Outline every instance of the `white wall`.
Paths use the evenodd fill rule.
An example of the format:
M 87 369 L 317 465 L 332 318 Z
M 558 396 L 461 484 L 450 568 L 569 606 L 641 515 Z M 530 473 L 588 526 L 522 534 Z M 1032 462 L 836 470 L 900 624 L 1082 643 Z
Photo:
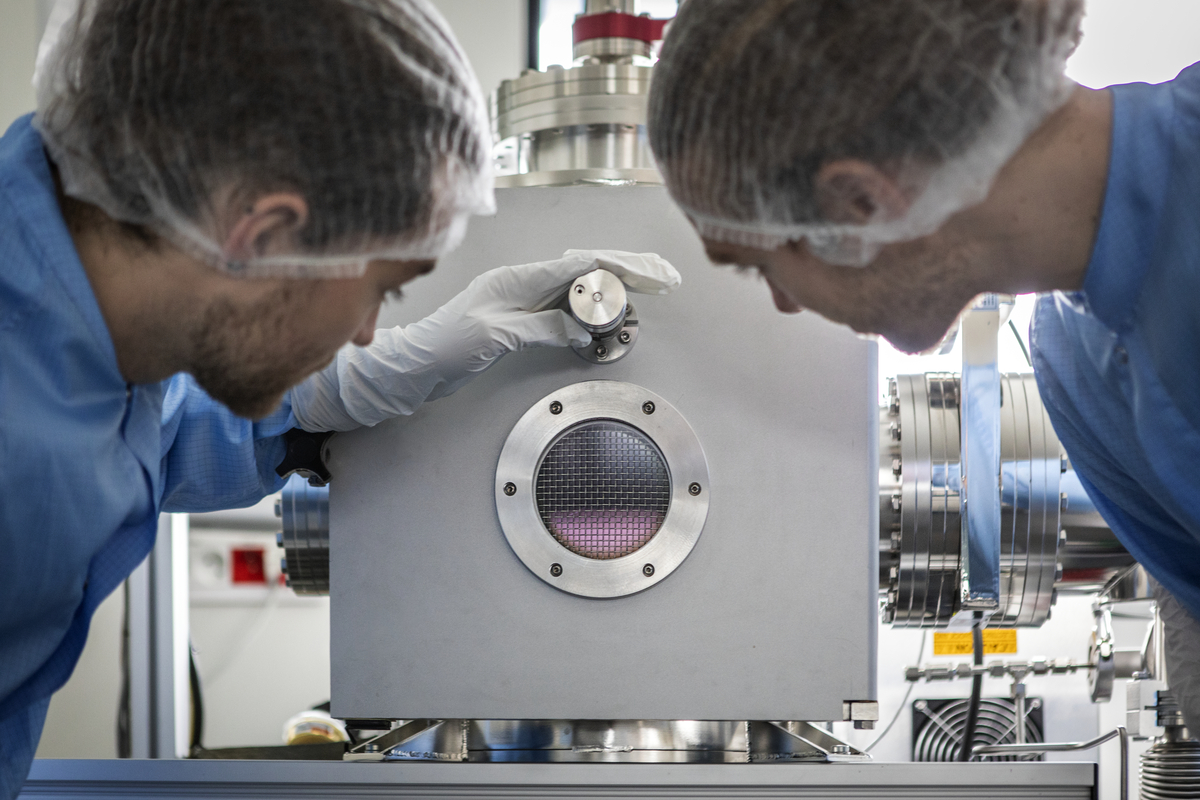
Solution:
M 517 77 L 525 65 L 527 46 L 526 42 L 527 4 L 524 0 L 431 0 L 444 16 L 462 45 L 486 95 L 495 91 L 502 80 Z
M 41 12 L 39 0 L 0 0 L 0 132 L 4 131 L 18 117 L 34 109 L 34 93 L 30 82 L 40 33 Z
M 71 679 L 53 697 L 36 754 L 39 758 L 116 758 L 116 723 L 120 694 L 121 633 L 123 621 L 123 590 L 119 588 L 98 607 L 92 620 L 87 642 Z

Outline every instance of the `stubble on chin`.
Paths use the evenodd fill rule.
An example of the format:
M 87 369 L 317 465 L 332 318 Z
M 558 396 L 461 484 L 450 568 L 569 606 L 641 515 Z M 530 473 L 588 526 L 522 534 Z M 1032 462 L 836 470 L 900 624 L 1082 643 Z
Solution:
M 287 290 L 283 296 L 241 308 L 228 301 L 217 302 L 208 308 L 195 332 L 196 341 L 193 364 L 189 370 L 200 386 L 214 399 L 225 405 L 237 416 L 252 420 L 262 419 L 277 409 L 287 391 L 313 371 L 312 365 L 320 361 L 312 355 L 298 352 L 286 336 Z

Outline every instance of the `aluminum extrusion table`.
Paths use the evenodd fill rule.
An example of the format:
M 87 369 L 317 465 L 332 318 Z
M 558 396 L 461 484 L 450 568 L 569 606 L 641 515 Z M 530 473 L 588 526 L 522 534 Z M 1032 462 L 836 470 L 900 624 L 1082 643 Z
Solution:
M 1018 798 L 1094 799 L 1097 773 L 1094 763 L 1058 762 L 817 764 L 474 764 L 128 760 L 37 760 L 20 800 L 77 800 L 81 798 L 331 798 L 735 798 L 827 798 L 875 800 L 882 798 L 933 798 L 975 800 Z

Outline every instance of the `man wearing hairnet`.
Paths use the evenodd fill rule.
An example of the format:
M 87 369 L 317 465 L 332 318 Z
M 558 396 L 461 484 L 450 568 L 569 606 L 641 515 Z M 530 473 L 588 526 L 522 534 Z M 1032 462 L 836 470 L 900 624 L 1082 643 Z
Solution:
M 1033 358 L 1043 402 L 1087 492 L 1119 538 L 1160 584 L 1157 596 L 1167 624 L 1168 674 L 1192 731 L 1200 732 L 1200 419 L 1200 74 L 1197 64 L 1167 83 L 1088 90 L 1064 78 L 1064 62 L 1078 41 L 1082 0 L 687 0 L 667 34 L 650 95 L 650 140 L 671 194 L 695 225 L 713 261 L 753 267 L 765 278 L 779 310 L 789 314 L 807 308 L 861 332 L 881 334 L 908 353 L 935 347 L 976 294 L 1043 292 L 1032 325 Z
M 380 302 L 458 243 L 470 215 L 492 213 L 491 143 L 481 91 L 451 32 L 424 0 L 86 0 L 59 9 L 35 78 L 39 109 L 0 137 L 0 569 L 0 798 L 14 798 L 26 776 L 53 691 L 66 682 L 82 649 L 93 610 L 150 551 L 159 512 L 246 506 L 279 489 L 285 430 L 343 430 L 410 413 L 423 402 L 450 393 L 508 351 L 591 341 L 561 310 L 542 310 L 579 275 L 603 264 L 639 291 L 666 292 L 679 282 L 677 272 L 654 255 L 571 251 L 558 260 L 486 271 L 433 316 L 401 329 L 374 331 Z

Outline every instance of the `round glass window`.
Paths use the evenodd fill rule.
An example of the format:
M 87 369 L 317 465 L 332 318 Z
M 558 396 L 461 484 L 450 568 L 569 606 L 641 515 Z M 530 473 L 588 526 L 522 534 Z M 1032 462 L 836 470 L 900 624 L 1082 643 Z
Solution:
M 633 426 L 611 420 L 592 420 L 577 425 L 562 433 L 548 448 L 537 471 L 535 489 L 537 510 L 546 529 L 560 544 L 578 555 L 597 560 L 615 559 L 637 551 L 653 538 L 663 524 L 670 504 L 671 486 L 669 471 L 662 453 L 648 436 Z

